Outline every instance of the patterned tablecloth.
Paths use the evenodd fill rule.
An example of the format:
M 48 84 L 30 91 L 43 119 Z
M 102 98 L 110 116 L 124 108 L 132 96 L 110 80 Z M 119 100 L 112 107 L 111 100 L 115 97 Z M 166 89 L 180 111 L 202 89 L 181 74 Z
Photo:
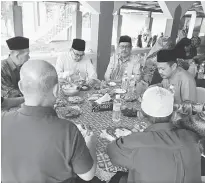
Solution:
M 70 119 L 76 124 L 81 124 L 90 125 L 93 130 L 94 134 L 95 132 L 97 136 L 97 166 L 96 175 L 100 180 L 104 181 L 108 181 L 115 175 L 117 171 L 127 171 L 126 168 L 113 166 L 106 152 L 106 148 L 108 143 L 110 143 L 109 141 L 100 137 L 101 130 L 103 130 L 107 128 L 108 127 L 125 127 L 129 129 L 133 129 L 135 124 L 140 124 L 142 121 L 135 117 L 129 117 L 121 116 L 121 118 L 120 122 L 116 123 L 115 124 L 112 120 L 112 111 L 94 112 L 90 111 L 92 107 L 90 101 L 87 100 L 88 96 L 94 93 L 96 93 L 96 91 L 92 90 L 93 91 L 82 92 L 78 95 L 84 98 L 84 102 L 82 104 L 78 104 L 82 111 L 82 113 L 78 118 Z M 60 98 L 66 99 L 69 97 L 67 97 L 61 93 Z M 135 105 L 140 106 L 140 102 L 135 102 Z M 61 116 L 62 115 L 57 112 L 60 118 Z M 75 105 L 77 104 L 72 104 Z

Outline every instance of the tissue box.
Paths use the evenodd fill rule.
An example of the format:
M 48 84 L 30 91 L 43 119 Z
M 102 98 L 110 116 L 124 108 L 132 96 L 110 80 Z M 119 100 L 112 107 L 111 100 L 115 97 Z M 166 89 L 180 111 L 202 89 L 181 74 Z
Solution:
M 99 104 L 95 102 L 92 103 L 92 112 L 107 111 L 112 111 L 113 109 L 113 100 L 108 101 L 110 102 L 105 102 L 101 104 Z

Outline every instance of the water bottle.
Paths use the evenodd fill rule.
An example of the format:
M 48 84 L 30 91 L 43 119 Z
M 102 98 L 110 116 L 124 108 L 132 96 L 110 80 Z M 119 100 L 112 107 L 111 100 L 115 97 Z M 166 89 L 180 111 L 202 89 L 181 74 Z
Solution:
M 116 98 L 113 103 L 113 108 L 112 121 L 115 122 L 119 122 L 121 117 L 121 102 L 120 95 L 116 95 Z
M 126 70 L 124 74 L 125 75 L 123 75 L 121 88 L 125 90 L 127 90 L 128 86 L 128 78 Z
M 132 75 L 129 83 L 129 93 L 134 93 L 135 87 L 135 77 L 136 76 Z

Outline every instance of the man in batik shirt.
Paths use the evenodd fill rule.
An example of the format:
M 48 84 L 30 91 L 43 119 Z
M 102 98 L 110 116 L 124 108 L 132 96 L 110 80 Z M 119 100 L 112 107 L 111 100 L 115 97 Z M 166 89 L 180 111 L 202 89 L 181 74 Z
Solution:
M 8 46 L 10 50 L 10 53 L 7 59 L 1 61 L 1 88 L 2 96 L 10 98 L 13 97 L 18 97 L 22 95 L 18 87 L 18 82 L 20 79 L 20 69 L 23 64 L 30 58 L 29 55 L 29 40 L 28 38 L 17 36 L 19 37 L 14 37 L 6 41 Z
M 123 76 L 126 71 L 129 78 L 131 75 L 135 75 L 135 76 L 139 75 L 140 77 L 141 73 L 141 65 L 137 56 L 131 54 L 132 48 L 132 41 L 130 37 L 128 36 L 121 36 L 119 42 L 118 49 L 118 53 L 113 55 L 110 60 L 110 62 L 107 68 L 105 75 L 105 80 L 108 81 L 112 80 L 113 81 L 121 81 Z

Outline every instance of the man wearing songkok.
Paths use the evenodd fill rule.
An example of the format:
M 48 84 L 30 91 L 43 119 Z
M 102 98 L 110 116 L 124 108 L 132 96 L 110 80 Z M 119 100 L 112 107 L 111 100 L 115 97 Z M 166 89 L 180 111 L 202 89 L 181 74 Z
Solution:
M 121 81 L 122 77 L 123 76 L 126 71 L 129 78 L 131 75 L 140 76 L 141 74 L 141 65 L 138 57 L 134 55 L 131 54 L 132 48 L 132 41 L 130 37 L 128 36 L 121 36 L 119 40 L 118 51 L 118 53 L 114 54 L 111 58 L 104 77 L 106 81 L 111 81 L 109 80 L 117 81 Z
M 72 47 L 71 47 L 69 52 L 64 53 L 58 57 L 60 58 L 57 59 L 56 68 L 57 72 L 60 79 L 67 78 L 68 80 L 70 77 L 73 81 L 80 80 L 80 79 L 84 80 L 88 83 L 93 83 L 93 80 L 97 79 L 97 76 L 96 71 L 90 59 L 86 57 L 84 52 L 85 50 L 85 41 L 80 39 L 73 39 Z
M 21 96 L 21 93 L 18 87 L 18 82 L 20 78 L 20 69 L 23 64 L 27 61 L 29 60 L 29 40 L 28 38 L 17 36 L 19 37 L 14 37 L 6 41 L 8 46 L 10 50 L 10 53 L 7 59 L 1 61 L 1 90 L 2 96 L 7 97 L 16 97 Z
M 188 100 L 194 102 L 196 102 L 197 95 L 196 88 L 196 83 L 194 78 L 190 73 L 186 71 L 182 68 L 177 66 L 176 58 L 173 50 L 160 50 L 157 54 L 157 65 L 159 73 L 163 79 L 162 82 L 162 86 L 165 88 L 173 90 L 174 94 L 174 102 L 179 104 L 183 102 Z
M 143 80 L 151 85 L 158 83 L 159 83 L 163 80 L 162 79 L 158 72 L 157 67 L 157 52 L 163 49 L 171 49 L 173 47 L 173 43 L 170 37 L 160 37 L 157 41 L 156 43 L 149 52 L 146 58 L 145 65 L 143 68 L 143 72 L 142 77 Z
M 78 176 L 87 182 L 92 179 L 94 175 L 96 167 L 96 151 L 95 147 L 96 143 L 96 137 L 93 133 L 87 134 L 83 137 L 76 125 L 69 121 L 59 118 L 53 108 L 58 90 L 58 79 L 56 71 L 52 65 L 45 61 L 39 60 L 25 62 L 21 69 L 20 76 L 19 87 L 25 98 L 25 104 L 19 109 L 20 110 L 2 113 L 2 183 L 11 183 L 15 182 L 28 183 L 55 183 L 60 182 L 73 183 L 74 179 Z
M 154 183 L 175 183 L 179 182 L 188 183 L 201 183 L 201 177 L 200 152 L 199 146 L 197 143 L 198 137 L 195 133 L 188 130 L 175 128 L 170 121 L 173 110 L 174 100 L 173 95 L 169 90 L 156 86 L 146 90 L 142 98 L 141 109 L 142 115 L 152 124 L 142 132 L 133 132 L 131 135 L 120 138 L 108 145 L 107 151 L 111 161 L 114 165 L 128 168 L 127 183 L 135 183 L 139 182 Z

